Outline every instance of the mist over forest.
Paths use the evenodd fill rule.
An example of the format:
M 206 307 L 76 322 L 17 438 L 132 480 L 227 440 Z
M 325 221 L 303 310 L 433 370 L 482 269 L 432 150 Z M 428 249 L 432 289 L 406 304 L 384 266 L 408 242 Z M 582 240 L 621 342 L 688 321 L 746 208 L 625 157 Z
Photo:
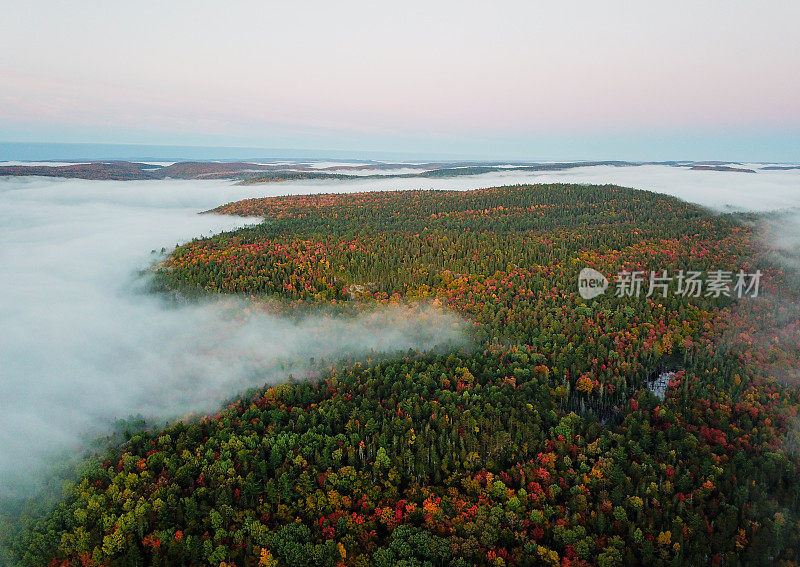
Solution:
M 649 165 L 630 168 L 599 166 L 552 172 L 499 172 L 440 179 L 303 180 L 264 185 L 240 186 L 227 181 L 88 181 L 28 177 L 0 179 L 0 259 L 8 275 L 0 281 L 0 310 L 4 323 L 0 331 L 0 376 L 4 409 L 0 417 L 0 483 L 4 505 L 17 504 L 37 492 L 48 477 L 51 463 L 82 459 L 94 438 L 111 434 L 114 422 L 142 415 L 154 424 L 179 419 L 196 420 L 247 390 L 294 380 L 317 379 L 325 364 L 344 359 L 367 360 L 413 350 L 421 352 L 443 345 L 454 350 L 471 344 L 469 319 L 446 307 L 424 304 L 378 306 L 350 316 L 336 316 L 316 306 L 294 316 L 255 309 L 246 297 L 173 298 L 153 290 L 151 268 L 166 258 L 177 244 L 259 223 L 261 218 L 200 213 L 231 201 L 262 196 L 368 192 L 407 189 L 465 190 L 524 183 L 616 184 L 675 196 L 720 213 L 770 213 L 757 219 L 758 235 L 788 270 L 797 272 L 800 216 L 800 171 L 761 171 L 757 176 Z M 797 306 L 787 299 L 788 312 L 797 314 Z

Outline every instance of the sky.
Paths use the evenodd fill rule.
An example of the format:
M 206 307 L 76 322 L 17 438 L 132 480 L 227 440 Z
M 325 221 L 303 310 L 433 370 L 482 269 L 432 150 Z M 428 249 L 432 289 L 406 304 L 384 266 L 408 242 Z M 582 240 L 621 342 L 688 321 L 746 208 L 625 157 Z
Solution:
M 282 148 L 492 159 L 575 159 L 800 161 L 800 2 L 660 2 L 385 2 L 143 1 L 132 3 L 74 0 L 70 2 L 31 0 L 6 4 L 0 24 L 0 142 L 91 143 Z

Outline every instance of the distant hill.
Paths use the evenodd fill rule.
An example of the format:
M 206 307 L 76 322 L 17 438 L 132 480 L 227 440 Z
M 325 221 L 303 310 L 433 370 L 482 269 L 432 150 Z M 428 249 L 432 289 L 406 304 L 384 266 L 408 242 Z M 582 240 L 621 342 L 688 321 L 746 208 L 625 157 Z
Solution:
M 423 170 L 411 173 L 406 171 L 410 164 L 373 162 L 332 164 L 321 168 L 312 161 L 281 162 L 272 164 L 235 161 L 187 161 L 166 165 L 154 163 L 119 161 L 92 161 L 87 163 L 49 166 L 40 164 L 0 166 L 0 176 L 37 176 L 101 180 L 190 179 L 230 179 L 245 185 L 304 179 L 434 178 L 453 177 L 512 171 L 556 171 L 595 166 L 633 167 L 656 164 L 656 162 L 600 161 L 560 162 L 429 162 L 413 164 L 414 169 Z M 726 166 L 688 162 L 658 162 L 659 165 L 683 167 L 699 170 L 730 171 L 753 171 Z M 377 171 L 371 174 L 367 171 Z
M 692 170 L 710 171 L 733 172 L 739 172 L 756 173 L 756 171 L 752 169 L 719 165 L 696 165 L 689 168 Z

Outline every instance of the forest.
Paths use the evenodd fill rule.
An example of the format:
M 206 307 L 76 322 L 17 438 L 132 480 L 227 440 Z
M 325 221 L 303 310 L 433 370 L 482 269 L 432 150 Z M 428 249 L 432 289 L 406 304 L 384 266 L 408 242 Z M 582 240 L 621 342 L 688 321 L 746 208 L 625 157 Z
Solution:
M 172 163 L 115 161 L 68 163 L 51 162 L 45 165 L 21 163 L 16 165 L 0 165 L 0 177 L 36 176 L 104 180 L 192 179 L 201 180 L 226 179 L 237 181 L 239 185 L 252 185 L 290 181 L 320 180 L 337 181 L 345 180 L 434 179 L 463 177 L 489 173 L 512 172 L 549 172 L 570 170 L 585 167 L 609 166 L 630 168 L 648 165 L 657 165 L 698 170 L 756 173 L 754 170 L 708 162 L 674 162 L 583 161 L 575 162 L 486 162 L 478 161 L 426 162 L 413 164 L 414 174 L 401 171 L 410 164 L 387 162 L 361 161 L 354 163 L 331 162 L 320 168 L 313 162 L 296 161 L 280 162 L 273 160 L 257 163 L 242 161 L 184 161 Z M 787 169 L 784 167 L 761 167 L 765 170 Z
M 189 301 L 226 294 L 240 297 L 254 308 L 288 315 L 318 309 L 340 317 L 390 304 L 424 304 L 457 313 L 469 322 L 468 345 L 363 359 L 321 362 L 315 372 L 238 394 L 214 414 L 135 431 L 85 461 L 53 509 L 30 520 L 11 545 L 20 565 L 408 566 L 529 565 L 571 566 L 800 564 L 800 392 L 797 387 L 800 333 L 796 276 L 760 241 L 756 216 L 716 215 L 670 196 L 614 186 L 556 184 L 511 186 L 465 191 L 407 191 L 307 195 L 251 199 L 221 206 L 212 213 L 264 217 L 263 223 L 181 244 L 152 270 L 156 291 Z M 692 297 L 671 293 L 616 297 L 613 276 L 622 271 L 761 271 L 758 297 L 702 293 Z M 607 275 L 611 283 L 606 293 L 588 301 L 578 295 L 577 274 L 586 266 Z M 663 394 L 650 385 L 667 370 L 670 380 Z

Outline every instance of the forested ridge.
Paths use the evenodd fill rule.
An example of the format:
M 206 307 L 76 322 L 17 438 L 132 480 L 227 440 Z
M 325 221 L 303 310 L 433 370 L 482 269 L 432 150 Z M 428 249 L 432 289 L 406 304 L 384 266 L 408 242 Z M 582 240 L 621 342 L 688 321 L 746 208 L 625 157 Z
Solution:
M 182 244 L 154 270 L 158 287 L 186 297 L 236 293 L 258 309 L 288 313 L 302 309 L 380 309 L 382 304 L 422 302 L 459 313 L 470 323 L 468 348 L 331 364 L 309 379 L 298 378 L 243 394 L 214 415 L 135 433 L 125 442 L 88 461 L 55 510 L 32 524 L 14 543 L 14 551 L 24 565 L 720 565 L 797 564 L 800 558 L 800 476 L 797 373 L 800 330 L 795 281 L 764 249 L 749 221 L 717 215 L 671 197 L 614 186 L 557 185 L 499 187 L 472 191 L 414 191 L 292 196 L 239 201 L 214 210 L 218 213 L 266 217 L 262 224 Z M 759 297 L 652 295 L 614 297 L 613 275 L 621 271 L 762 271 Z M 577 275 L 584 266 L 596 269 L 613 280 L 605 295 L 586 301 L 577 294 Z M 662 400 L 647 385 L 664 370 L 674 371 Z
M 340 164 L 330 163 L 320 168 L 313 162 L 294 161 L 290 162 L 277 162 L 269 160 L 265 163 L 257 163 L 237 161 L 193 161 L 172 163 L 115 161 L 91 161 L 83 163 L 64 163 L 52 162 L 46 165 L 39 165 L 22 162 L 16 165 L 0 165 L 0 176 L 37 176 L 102 180 L 193 179 L 224 179 L 237 180 L 243 185 L 303 180 L 408 179 L 453 177 L 512 171 L 555 171 L 594 166 L 636 167 L 647 163 L 616 161 L 520 163 L 508 164 L 496 162 L 431 162 L 414 164 L 412 168 L 422 170 L 412 173 L 401 172 L 411 164 L 375 162 L 344 163 Z M 660 165 L 686 167 L 695 162 L 653 162 Z M 698 166 L 709 167 L 714 165 L 698 162 Z M 365 173 L 358 170 L 371 170 Z

